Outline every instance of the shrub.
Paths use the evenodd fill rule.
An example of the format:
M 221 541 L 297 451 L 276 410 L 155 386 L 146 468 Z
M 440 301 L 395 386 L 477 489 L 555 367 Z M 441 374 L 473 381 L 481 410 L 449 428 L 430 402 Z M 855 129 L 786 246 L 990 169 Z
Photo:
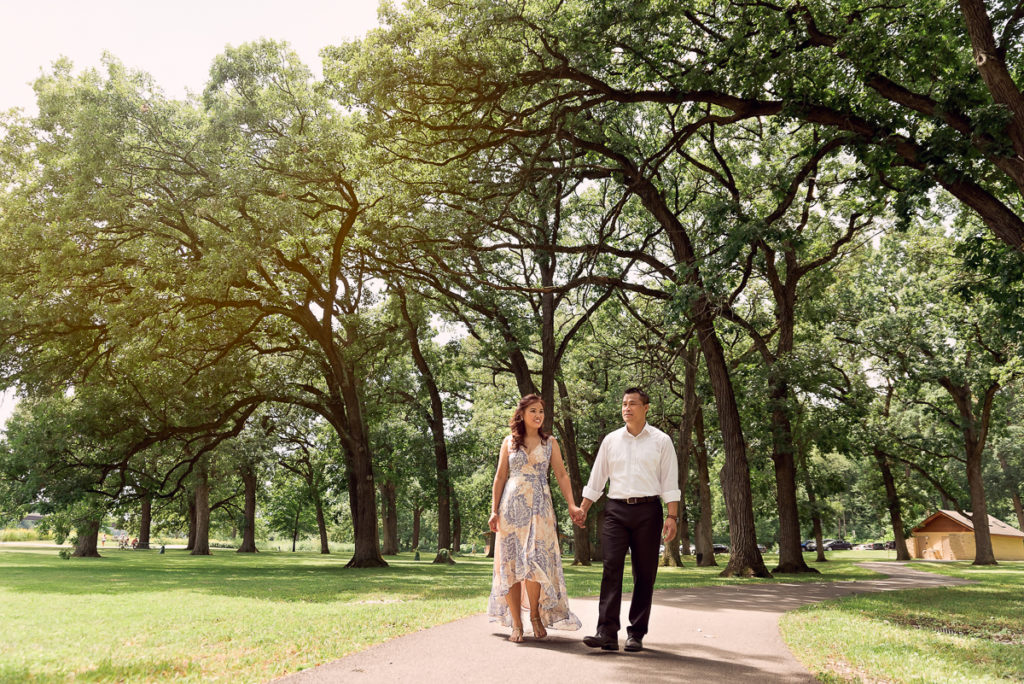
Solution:
M 5 542 L 19 542 L 45 540 L 50 539 L 50 536 L 36 529 L 14 528 L 0 529 L 0 541 Z

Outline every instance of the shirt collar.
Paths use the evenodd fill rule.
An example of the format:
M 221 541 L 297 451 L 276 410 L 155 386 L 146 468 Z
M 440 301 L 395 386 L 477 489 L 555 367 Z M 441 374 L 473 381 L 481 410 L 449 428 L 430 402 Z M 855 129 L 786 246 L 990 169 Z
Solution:
M 632 438 L 637 439 L 644 435 L 649 433 L 650 425 L 646 420 L 644 425 L 638 434 L 634 436 L 629 431 L 627 425 L 623 425 L 621 429 L 624 436 L 628 436 Z

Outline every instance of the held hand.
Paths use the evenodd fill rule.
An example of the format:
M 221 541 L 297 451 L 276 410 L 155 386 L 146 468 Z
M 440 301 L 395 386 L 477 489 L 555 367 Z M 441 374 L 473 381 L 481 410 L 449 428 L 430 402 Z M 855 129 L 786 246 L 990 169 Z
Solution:
M 573 523 L 582 528 L 585 515 L 581 508 L 571 504 L 568 507 L 570 519 L 571 519 Z
M 587 508 L 583 507 L 579 507 L 577 516 L 574 521 L 580 528 L 585 528 L 586 525 L 587 513 L 588 515 Z
M 676 537 L 677 531 L 677 525 L 674 517 L 666 517 L 664 522 L 662 538 L 666 542 L 670 542 Z
M 498 529 L 499 516 L 496 512 L 492 512 L 489 518 L 488 522 L 488 526 L 492 532 L 497 533 Z

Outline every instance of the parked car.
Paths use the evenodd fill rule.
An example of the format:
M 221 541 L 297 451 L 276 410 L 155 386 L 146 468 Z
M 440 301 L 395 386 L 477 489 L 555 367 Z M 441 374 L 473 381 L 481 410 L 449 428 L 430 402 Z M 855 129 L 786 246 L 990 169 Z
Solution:
M 723 544 L 713 544 L 713 552 L 716 554 L 729 554 L 729 547 Z
M 815 540 L 808 540 L 806 545 L 805 550 L 813 552 L 817 550 L 817 545 Z M 823 548 L 827 550 L 828 548 L 828 544 L 834 540 L 826 538 L 827 539 L 823 539 L 822 544 Z
M 815 539 L 808 539 L 810 540 L 805 540 L 801 542 L 801 548 L 804 550 L 814 550 Z
M 854 546 L 854 550 L 884 550 L 884 543 L 880 542 L 869 542 Z
M 850 542 L 843 540 L 831 540 L 827 543 L 824 543 L 823 548 L 826 550 L 849 550 L 853 548 L 853 546 Z

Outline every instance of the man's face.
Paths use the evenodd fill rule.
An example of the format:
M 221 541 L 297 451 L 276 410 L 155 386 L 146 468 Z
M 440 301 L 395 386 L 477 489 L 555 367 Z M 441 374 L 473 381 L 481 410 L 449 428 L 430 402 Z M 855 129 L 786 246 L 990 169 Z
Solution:
M 650 406 L 645 404 L 639 394 L 624 394 L 622 402 L 621 411 L 623 420 L 628 424 L 641 425 L 646 421 L 646 416 Z

